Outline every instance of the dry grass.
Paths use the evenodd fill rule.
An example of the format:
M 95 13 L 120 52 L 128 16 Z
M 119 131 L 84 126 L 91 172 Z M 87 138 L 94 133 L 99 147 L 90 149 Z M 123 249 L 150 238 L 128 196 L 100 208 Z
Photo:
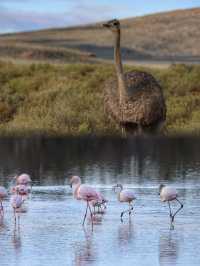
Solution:
M 1 61 L 0 64 L 0 135 L 25 135 L 34 133 L 48 135 L 83 135 L 87 134 L 104 135 L 116 135 L 121 133 L 117 125 L 113 122 L 108 121 L 107 116 L 104 112 L 103 101 L 103 97 L 104 81 L 109 77 L 114 74 L 113 66 L 109 65 L 81 64 L 61 65 L 58 66 L 49 64 L 15 64 Z M 151 72 L 160 82 L 163 87 L 167 103 L 167 119 L 165 127 L 166 134 L 188 133 L 199 134 L 200 130 L 200 66 L 173 65 L 168 69 L 142 69 Z M 136 69 L 133 67 L 127 67 L 127 70 Z

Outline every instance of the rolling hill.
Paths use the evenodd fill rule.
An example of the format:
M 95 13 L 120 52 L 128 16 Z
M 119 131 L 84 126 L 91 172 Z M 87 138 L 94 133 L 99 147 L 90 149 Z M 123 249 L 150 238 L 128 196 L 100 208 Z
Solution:
M 200 8 L 194 9 L 180 10 L 127 19 L 121 21 L 123 30 L 122 43 L 123 58 L 126 60 L 162 61 L 196 62 L 200 62 L 200 33 L 199 29 L 200 15 Z M 76 27 L 53 29 L 31 32 L 12 34 L 5 34 L 0 36 L 0 58 L 6 57 L 23 59 L 28 60 L 46 60 L 56 62 L 92 62 L 100 60 L 111 60 L 113 57 L 113 45 L 112 34 L 107 30 L 102 27 L 100 22 L 96 24 Z

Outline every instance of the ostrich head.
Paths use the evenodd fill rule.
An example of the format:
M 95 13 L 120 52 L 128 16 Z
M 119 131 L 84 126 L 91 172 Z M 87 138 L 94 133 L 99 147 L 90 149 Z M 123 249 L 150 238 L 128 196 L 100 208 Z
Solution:
M 114 32 L 114 33 L 119 31 L 120 29 L 120 22 L 116 19 L 115 19 L 108 21 L 108 22 L 103 24 L 103 26 L 109 29 L 113 32 Z

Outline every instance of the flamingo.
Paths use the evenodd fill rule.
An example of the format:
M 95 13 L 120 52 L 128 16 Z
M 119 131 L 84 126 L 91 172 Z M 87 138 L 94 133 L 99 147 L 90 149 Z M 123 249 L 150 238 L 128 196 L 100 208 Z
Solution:
M 168 186 L 161 184 L 159 187 L 159 192 L 160 198 L 162 202 L 168 202 L 169 209 L 169 213 L 171 220 L 171 224 L 173 224 L 174 220 L 174 218 L 177 214 L 183 207 L 183 205 L 178 198 L 178 194 L 175 188 L 173 187 Z M 175 199 L 180 205 L 180 207 L 176 210 L 174 214 L 172 212 L 171 208 L 170 201 L 174 201 Z
M 70 186 L 72 187 L 73 191 L 74 198 L 78 200 L 82 200 L 86 201 L 87 204 L 85 213 L 82 225 L 84 225 L 87 214 L 88 208 L 90 213 L 92 224 L 92 229 L 93 227 L 93 214 L 91 210 L 90 203 L 90 202 L 94 200 L 98 200 L 98 195 L 96 191 L 91 187 L 83 184 L 81 184 L 81 178 L 78 176 L 72 176 L 70 180 Z
M 116 191 L 117 188 L 119 188 L 118 195 L 118 200 L 121 202 L 125 202 L 129 204 L 129 209 L 122 212 L 121 213 L 121 222 L 123 222 L 123 215 L 128 212 L 129 214 L 129 218 L 133 210 L 133 206 L 132 203 L 136 198 L 134 194 L 131 190 L 127 189 L 123 189 L 123 186 L 120 184 L 116 184 L 118 185 L 113 186 L 114 191 Z
M 2 200 L 3 202 L 3 199 L 7 196 L 7 192 L 5 188 L 2 186 L 0 186 L 0 217 L 3 218 L 4 214 L 4 210 Z
M 19 213 L 23 203 L 24 203 L 24 201 L 21 195 L 17 194 L 15 196 L 14 194 L 11 198 L 11 205 L 13 209 L 14 213 L 15 224 L 16 226 L 16 213 Z M 18 226 L 19 224 L 20 214 L 19 216 L 18 214 Z

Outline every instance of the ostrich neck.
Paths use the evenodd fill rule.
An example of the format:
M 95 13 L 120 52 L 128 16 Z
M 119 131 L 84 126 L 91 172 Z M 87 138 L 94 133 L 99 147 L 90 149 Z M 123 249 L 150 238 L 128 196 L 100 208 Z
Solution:
M 115 36 L 115 47 L 114 51 L 115 65 L 117 74 L 118 82 L 119 98 L 121 104 L 122 102 L 122 101 L 127 94 L 126 89 L 125 81 L 123 71 L 123 67 L 121 58 L 120 41 L 120 30 L 118 30 Z

